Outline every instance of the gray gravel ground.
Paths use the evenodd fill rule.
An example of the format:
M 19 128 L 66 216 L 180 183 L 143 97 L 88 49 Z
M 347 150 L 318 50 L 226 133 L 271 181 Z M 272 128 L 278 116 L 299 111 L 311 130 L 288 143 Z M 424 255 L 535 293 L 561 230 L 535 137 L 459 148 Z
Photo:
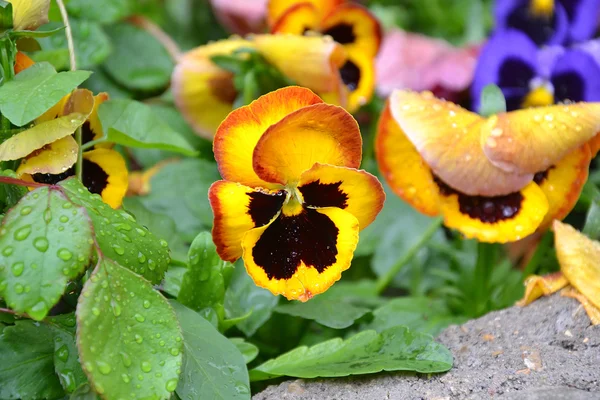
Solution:
M 441 333 L 438 340 L 446 345 L 455 356 L 454 368 L 446 374 L 429 376 L 420 374 L 387 373 L 351 378 L 315 380 L 294 380 L 270 387 L 253 397 L 253 400 L 385 400 L 421 399 L 434 400 L 459 399 L 544 400 L 583 400 L 600 399 L 600 326 L 592 327 L 583 307 L 575 300 L 555 295 L 538 300 L 525 308 L 515 307 L 489 314 L 460 326 L 451 326 Z

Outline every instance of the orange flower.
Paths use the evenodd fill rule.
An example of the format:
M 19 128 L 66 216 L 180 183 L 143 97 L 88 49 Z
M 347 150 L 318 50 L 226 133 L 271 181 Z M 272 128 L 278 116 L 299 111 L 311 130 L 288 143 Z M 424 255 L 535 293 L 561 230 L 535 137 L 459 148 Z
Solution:
M 577 200 L 588 175 L 588 168 L 592 155 L 588 143 L 600 129 L 600 104 L 584 103 L 551 106 L 503 113 L 484 118 L 451 103 L 435 98 L 430 94 L 396 90 L 392 95 L 380 120 L 376 142 L 377 159 L 385 178 L 396 193 L 420 211 L 428 215 L 443 214 L 446 226 L 459 230 L 465 236 L 487 242 L 511 242 L 527 236 L 539 229 L 544 229 L 555 219 L 562 219 L 569 213 Z
M 287 87 L 268 94 L 251 103 L 232 112 L 219 127 L 214 140 L 214 152 L 223 180 L 214 183 L 208 192 L 214 215 L 213 239 L 220 257 L 231 262 L 243 256 L 247 271 L 257 285 L 288 298 L 305 301 L 329 288 L 349 266 L 358 240 L 358 232 L 373 221 L 383 206 L 384 193 L 376 177 L 358 169 L 361 159 L 362 141 L 357 123 L 344 109 L 325 103 L 310 90 L 298 87 Z

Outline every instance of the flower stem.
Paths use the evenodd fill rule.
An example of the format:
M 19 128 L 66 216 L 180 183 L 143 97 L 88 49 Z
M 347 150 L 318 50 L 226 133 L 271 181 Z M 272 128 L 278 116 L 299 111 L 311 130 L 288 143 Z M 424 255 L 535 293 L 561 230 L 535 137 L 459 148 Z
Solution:
M 475 317 L 482 315 L 488 311 L 490 287 L 490 281 L 492 270 L 494 266 L 496 257 L 496 245 L 488 243 L 478 242 L 477 249 L 477 259 L 474 272 L 474 280 L 473 278 L 474 290 L 473 315 Z
M 11 45 L 11 42 L 7 40 L 2 42 L 0 49 L 0 53 L 1 61 L 3 72 L 3 77 L 2 84 L 4 84 L 11 80 L 14 76 L 14 59 L 12 62 L 6 46 Z M 2 132 L 6 132 L 11 130 L 11 124 L 9 120 L 3 115 L 2 115 L 0 124 Z
M 443 218 L 439 217 L 434 220 L 423 234 L 417 243 L 412 246 L 397 263 L 390 268 L 385 275 L 381 276 L 378 281 L 376 287 L 377 293 L 382 293 L 400 271 L 405 264 L 413 258 L 416 254 L 431 238 L 435 234 L 442 224 Z

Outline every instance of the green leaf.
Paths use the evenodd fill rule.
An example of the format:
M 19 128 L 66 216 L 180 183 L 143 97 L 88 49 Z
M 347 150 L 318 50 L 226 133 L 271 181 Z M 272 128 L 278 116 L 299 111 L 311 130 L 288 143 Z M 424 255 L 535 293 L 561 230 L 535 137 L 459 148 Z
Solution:
M 252 312 L 249 317 L 239 322 L 236 326 L 247 336 L 252 336 L 270 317 L 274 308 L 278 304 L 279 297 L 274 295 L 267 290 L 256 286 L 246 271 L 241 261 L 236 266 L 233 274 L 232 279 L 225 296 L 225 306 L 228 316 L 235 317 L 246 315 L 250 310 Z
M 93 239 L 91 226 L 84 208 L 74 206 L 61 191 L 54 188 L 43 187 L 30 192 L 13 208 L 5 215 L 0 232 L 0 247 L 3 256 L 0 260 L 0 293 L 6 300 L 9 307 L 20 313 L 26 313 L 35 320 L 42 320 L 51 308 L 57 303 L 64 291 L 68 280 L 73 279 L 82 273 L 92 254 Z
M 4 328 L 0 333 L 0 383 L 0 399 L 14 399 L 31 400 L 60 398 L 65 394 L 55 373 L 53 361 L 54 354 L 53 331 L 46 325 L 25 320 L 17 321 L 15 325 Z
M 102 28 L 98 23 L 87 20 L 83 20 L 74 18 L 70 18 L 70 23 L 74 41 L 77 67 L 80 68 L 89 68 L 100 64 L 107 58 L 111 51 L 112 47 L 109 39 Z M 63 33 L 51 37 L 38 39 L 42 50 L 32 54 L 32 58 L 37 62 L 44 61 L 50 62 L 56 69 L 61 70 L 69 69 L 70 64 L 69 55 L 66 37 Z M 49 29 L 61 25 L 61 23 L 53 22 L 42 26 Z
M 451 368 L 453 361 L 451 353 L 444 346 L 433 341 L 430 335 L 410 332 L 407 328 L 402 326 L 389 329 L 380 333 L 370 330 L 361 332 L 345 340 L 338 338 L 327 341 L 311 347 L 302 346 L 264 363 L 254 369 L 250 373 L 252 381 L 262 380 L 280 376 L 289 376 L 302 378 L 333 377 L 372 373 L 383 371 L 413 371 L 425 373 L 445 372 Z
M 163 284 L 162 290 L 166 293 L 175 298 L 178 296 L 181 286 L 183 279 L 183 277 L 187 270 L 187 268 L 182 266 L 176 265 L 171 265 L 166 272 Z
M 28 193 L 28 188 L 21 186 L 1 183 L 0 186 L 0 204 L 2 204 L 0 210 L 4 211 L 8 208 L 13 207 L 24 195 Z M 13 178 L 17 178 L 15 172 L 11 170 L 0 171 L 0 176 L 4 176 Z
M 97 67 L 93 69 L 93 73 L 89 79 L 84 82 L 81 86 L 90 90 L 95 93 L 106 92 L 108 93 L 111 99 L 124 98 L 129 98 L 133 97 L 133 93 L 131 93 L 116 83 L 104 72 L 102 68 Z
M 588 210 L 584 227 L 582 232 L 589 237 L 594 240 L 600 239 L 600 198 L 596 198 L 591 201 L 590 207 Z
M 50 317 L 47 321 L 54 334 L 54 362 L 55 370 L 64 389 L 68 393 L 72 393 L 80 386 L 87 383 L 87 378 L 82 369 L 79 360 L 78 350 L 76 344 L 76 320 L 74 314 L 65 314 L 53 317 Z
M 118 23 L 106 27 L 106 31 L 113 44 L 113 51 L 104 63 L 105 70 L 120 84 L 133 90 L 154 90 L 168 86 L 174 65 L 167 51 L 157 39 L 144 30 L 130 24 Z
M 240 74 L 245 69 L 244 65 L 248 62 L 238 56 L 232 55 L 226 55 L 220 54 L 222 55 L 215 55 L 211 57 L 211 61 L 219 67 L 234 74 Z
M 69 0 L 66 5 L 69 15 L 87 20 L 98 22 L 103 24 L 107 24 L 119 21 L 133 13 L 135 4 L 136 2 L 132 0 L 104 0 L 100 2 L 97 0 Z
M 44 113 L 89 77 L 92 72 L 84 71 L 72 71 L 57 73 L 50 64 L 43 62 L 33 65 L 15 76 L 15 78 L 0 87 L 0 112 L 16 126 L 22 126 L 30 122 Z
M 258 347 L 246 341 L 242 338 L 229 338 L 230 341 L 236 346 L 243 356 L 247 365 L 254 360 L 257 356 L 259 352 Z
M 506 112 L 506 101 L 502 92 L 500 88 L 494 84 L 489 84 L 483 88 L 481 97 L 480 114 L 485 117 L 487 117 L 497 113 Z
M 248 374 L 244 358 L 235 345 L 222 335 L 207 321 L 194 311 L 172 300 L 172 305 L 175 310 L 183 331 L 185 356 L 180 380 L 176 392 L 181 399 L 225 399 L 229 400 L 244 399 L 250 399 L 250 392 Z
M 341 282 L 335 285 L 324 293 L 316 296 L 308 302 L 303 303 L 295 301 L 280 305 L 275 308 L 276 312 L 313 320 L 322 325 L 336 329 L 344 329 L 350 326 L 358 319 L 370 311 L 370 308 L 360 305 L 357 298 L 353 292 L 354 282 L 349 283 Z M 378 297 L 373 285 L 371 285 L 372 292 L 371 297 Z
M 189 266 L 183 278 L 180 291 L 177 300 L 182 304 L 197 311 L 207 307 L 214 308 L 222 320 L 224 317 L 224 309 L 223 305 L 226 288 L 234 268 L 232 264 L 226 261 L 221 260 L 216 251 L 216 247 L 213 242 L 212 235 L 208 232 L 201 232 L 193 241 L 189 251 Z
M 103 203 L 99 195 L 93 195 L 75 178 L 71 178 L 59 183 L 70 200 L 76 204 L 86 208 L 92 222 L 96 236 L 96 240 L 105 257 L 109 257 L 128 269 L 143 276 L 157 285 L 163 278 L 170 261 L 168 245 L 166 241 L 158 239 L 146 228 L 137 223 L 134 217 L 122 210 L 115 210 Z
M 56 23 L 52 25 L 48 24 L 44 25 L 35 30 L 28 30 L 12 31 L 8 33 L 11 38 L 22 38 L 26 37 L 33 38 L 45 38 L 53 35 L 64 30 L 66 28 L 60 24 L 56 24 Z
M 13 28 L 13 14 L 12 3 L 2 0 L 0 3 L 0 30 L 4 31 Z
M 81 362 L 96 392 L 109 399 L 127 398 L 166 399 L 176 388 L 182 361 L 182 338 L 176 316 L 166 299 L 153 289 L 150 283 L 138 275 L 108 259 L 101 259 L 89 280 L 85 284 L 77 308 L 77 344 L 80 351 Z
M 100 398 L 91 388 L 89 384 L 88 385 L 87 383 L 80 386 L 73 392 L 69 398 L 69 400 L 99 400 Z
M 118 99 L 105 102 L 100 105 L 98 112 L 107 141 L 131 147 L 152 148 L 172 151 L 191 156 L 196 154 L 194 148 L 178 133 L 174 131 L 157 117 L 149 106 L 133 100 L 123 99 Z

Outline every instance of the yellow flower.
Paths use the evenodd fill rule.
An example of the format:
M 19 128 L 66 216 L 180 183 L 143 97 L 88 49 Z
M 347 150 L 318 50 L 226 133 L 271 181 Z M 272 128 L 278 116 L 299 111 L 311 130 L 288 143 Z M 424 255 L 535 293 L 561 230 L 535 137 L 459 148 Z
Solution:
M 13 29 L 17 31 L 22 30 L 36 30 L 39 26 L 48 22 L 48 13 L 50 4 L 50 0 L 6 0 L 12 4 L 13 14 Z
M 503 113 L 484 118 L 449 102 L 434 98 L 432 94 L 396 91 L 392 95 L 380 119 L 376 144 L 377 160 L 383 175 L 396 193 L 418 210 L 428 215 L 442 214 L 446 225 L 459 231 L 467 237 L 486 242 L 509 242 L 518 240 L 538 230 L 547 228 L 554 219 L 562 219 L 569 213 L 577 200 L 587 178 L 590 161 L 597 150 L 594 137 L 600 129 L 600 103 L 584 103 L 551 106 Z
M 370 100 L 373 96 L 375 84 L 375 74 L 374 59 L 379 49 L 381 41 L 381 28 L 379 22 L 367 9 L 360 5 L 348 3 L 343 0 L 270 0 L 268 6 L 268 19 L 272 33 L 286 33 L 298 35 L 303 35 L 310 30 L 330 36 L 345 48 L 348 58 L 340 69 L 341 75 L 349 93 L 348 110 L 353 112 Z
M 341 272 L 349 268 L 358 239 L 358 232 L 373 221 L 383 206 L 384 193 L 377 178 L 358 168 L 361 160 L 362 141 L 357 123 L 344 109 L 325 103 L 310 90 L 298 87 L 287 87 L 268 94 L 251 103 L 232 112 L 219 127 L 214 140 L 214 152 L 223 180 L 214 183 L 209 190 L 209 197 L 214 214 L 213 239 L 220 257 L 231 262 L 243 256 L 247 271 L 257 285 L 288 298 L 304 301 L 326 290 L 341 277 Z

